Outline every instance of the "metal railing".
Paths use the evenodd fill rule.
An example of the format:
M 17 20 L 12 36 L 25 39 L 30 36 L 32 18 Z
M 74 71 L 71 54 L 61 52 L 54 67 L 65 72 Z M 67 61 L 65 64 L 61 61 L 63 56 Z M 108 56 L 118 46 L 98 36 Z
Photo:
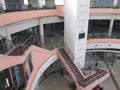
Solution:
M 12 37 L 12 41 L 8 40 L 1 35 L 0 36 L 0 37 L 5 39 L 5 41 L 1 43 L 0 44 L 0 53 L 4 54 L 11 50 L 12 50 L 12 48 L 18 45 L 24 45 L 28 47 L 31 45 L 34 45 L 41 46 L 40 43 L 41 45 L 40 40 L 40 39 L 34 36 L 32 36 L 32 35 L 27 38 L 23 37 L 17 36 L 13 38 Z M 8 47 L 9 44 L 9 49 Z
M 113 32 L 111 36 L 111 38 L 115 38 L 120 39 L 120 34 L 119 33 L 115 33 Z
M 90 7 L 93 8 L 120 8 L 120 1 L 118 0 L 116 4 L 115 4 L 114 0 L 101 0 L 103 1 L 99 0 L 91 0 Z
M 45 6 L 40 7 L 38 6 L 33 6 L 32 4 L 26 5 L 18 3 L 8 3 L 6 4 L 0 4 L 0 13 L 4 13 L 11 12 L 23 11 L 36 10 L 50 9 L 54 9 L 57 7 L 55 6 L 51 7 Z
M 88 35 L 88 39 L 95 38 L 108 38 L 108 33 L 89 33 Z
M 40 44 L 40 39 L 32 35 L 29 36 L 29 37 L 15 36 L 16 37 L 12 38 L 13 44 L 18 45 L 19 44 L 28 46 L 32 45 L 36 45 L 36 42 L 38 44 Z M 39 45 L 37 45 L 37 46 L 41 46 Z

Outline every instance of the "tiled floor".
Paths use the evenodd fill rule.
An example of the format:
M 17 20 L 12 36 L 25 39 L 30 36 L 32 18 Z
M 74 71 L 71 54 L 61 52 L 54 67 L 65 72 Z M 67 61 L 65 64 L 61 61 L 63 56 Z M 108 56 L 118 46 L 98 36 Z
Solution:
M 118 78 L 116 77 L 120 77 L 120 71 L 119 73 L 120 69 L 120 61 L 117 61 L 114 65 L 112 69 L 113 74 L 115 75 L 118 82 L 120 86 L 120 78 Z
M 107 65 L 103 62 L 99 62 L 99 64 L 98 64 L 100 68 L 104 68 L 109 70 L 110 72 L 111 70 L 110 77 L 102 83 L 101 84 L 102 87 L 106 90 L 120 90 L 119 88 L 120 86 L 120 77 L 119 79 L 120 75 L 120 71 L 119 73 L 120 67 L 120 62 L 118 59 L 114 64 L 113 66 L 109 65 L 109 68 L 105 66 Z
M 115 62 L 112 68 L 111 67 L 112 74 L 114 75 L 117 85 L 118 83 L 118 87 L 120 90 L 120 61 L 118 59 L 116 63 Z
M 75 90 L 70 87 L 70 82 L 69 82 L 62 76 L 58 73 L 55 73 L 51 75 L 46 79 L 38 86 L 37 86 L 35 90 Z M 114 84 L 114 83 L 111 77 L 110 77 L 102 83 L 100 84 L 104 89 L 105 90 L 117 90 L 115 85 Z M 98 67 L 105 68 L 107 68 L 104 62 L 99 62 Z M 119 75 L 118 76 L 120 75 L 116 74 L 118 75 L 114 75 L 114 71 L 113 74 L 115 77 L 116 78 L 118 78 L 116 80 L 119 84 L 120 83 L 119 80 L 117 80 L 118 79 L 120 79 L 115 76 Z M 113 67 L 116 68 L 116 65 Z M 111 70 L 113 71 L 115 70 Z
M 62 32 L 57 31 L 57 29 L 55 32 L 55 30 L 51 32 L 51 30 L 50 32 L 49 30 L 45 32 L 45 48 L 49 49 L 50 50 L 54 49 L 55 48 L 60 48 L 64 46 L 64 38 Z
M 40 86 L 37 86 L 35 90 L 72 90 L 71 86 L 70 88 L 70 83 L 62 76 L 58 73 L 55 73 L 51 75 L 40 84 Z

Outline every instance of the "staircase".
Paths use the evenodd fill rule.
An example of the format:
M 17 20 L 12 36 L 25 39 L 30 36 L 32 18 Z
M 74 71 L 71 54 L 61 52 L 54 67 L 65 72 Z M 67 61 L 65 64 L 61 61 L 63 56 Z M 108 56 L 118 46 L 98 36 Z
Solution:
M 12 50 L 7 53 L 7 55 L 12 56 L 18 56 L 23 55 L 25 51 L 26 51 L 28 47 L 23 45 L 17 45 L 17 46 L 12 49 Z
M 73 81 L 78 84 L 80 87 L 85 88 L 86 88 L 90 85 L 93 85 L 91 84 L 97 81 L 96 86 L 101 83 L 103 81 L 98 80 L 100 79 L 106 75 L 107 75 L 105 79 L 107 79 L 109 77 L 109 73 L 105 70 L 99 69 L 95 69 L 95 73 L 87 77 L 86 78 L 80 69 L 80 72 L 74 63 L 72 59 L 71 61 L 71 59 L 66 52 L 65 49 L 61 48 L 63 49 L 59 49 L 58 52 L 59 50 L 58 55 L 60 58 L 61 59 L 65 61 L 63 62 L 62 60 L 63 64 L 65 62 L 64 66 L 68 66 L 70 68 L 68 68 L 71 73 L 72 71 L 72 75 L 74 75 L 70 77 L 72 77 L 76 80 Z M 95 86 L 95 85 L 92 87 L 93 89 Z M 86 90 L 88 89 L 83 89 Z

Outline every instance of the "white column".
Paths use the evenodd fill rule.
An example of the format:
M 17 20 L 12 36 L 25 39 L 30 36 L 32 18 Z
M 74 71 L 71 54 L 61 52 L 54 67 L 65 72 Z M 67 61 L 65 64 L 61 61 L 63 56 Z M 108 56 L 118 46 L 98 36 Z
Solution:
M 5 39 L 6 38 L 7 49 L 10 50 L 11 48 L 12 43 L 11 34 L 8 33 L 7 28 L 7 26 L 5 29 L 6 35 Z
M 6 10 L 5 1 L 6 0 L 0 0 L 0 6 L 4 7 L 3 8 L 3 10 Z
M 69 51 L 70 55 L 73 55 L 70 57 L 74 57 L 74 61 L 76 65 L 79 69 L 84 67 L 85 62 L 86 46 L 87 38 L 88 26 L 89 16 L 90 0 L 72 0 L 74 1 L 69 0 L 65 0 L 65 29 L 64 34 L 65 48 L 66 46 L 68 50 L 66 51 Z
M 43 0 L 38 0 L 38 5 L 41 9 L 42 8 L 42 4 L 41 1 Z
M 40 28 L 40 35 L 41 43 L 41 47 L 45 47 L 44 38 L 44 30 L 43 23 L 40 23 L 39 30 Z
M 114 0 L 113 6 L 116 6 L 118 1 L 119 0 Z
M 11 35 L 7 35 L 6 38 L 6 42 L 8 50 L 10 50 L 12 47 L 12 42 Z
M 41 9 L 45 4 L 45 0 L 38 0 L 38 4 Z
M 109 28 L 109 32 L 108 35 L 109 33 L 108 37 L 111 37 L 113 28 L 114 20 L 115 19 L 111 19 L 110 22 Z

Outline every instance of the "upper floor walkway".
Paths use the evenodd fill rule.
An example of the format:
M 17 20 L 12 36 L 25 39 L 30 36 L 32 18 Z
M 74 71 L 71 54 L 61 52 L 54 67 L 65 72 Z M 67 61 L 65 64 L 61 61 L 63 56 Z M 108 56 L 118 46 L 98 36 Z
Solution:
M 38 10 L 22 11 L 19 12 L 5 13 L 0 14 L 0 26 L 3 26 L 18 22 L 31 19 L 38 18 L 53 16 L 65 17 L 64 16 L 64 6 L 58 6 L 54 9 Z M 112 17 L 114 13 L 114 15 L 118 15 L 120 14 L 120 10 L 118 7 L 117 9 L 113 8 L 91 8 L 90 11 L 90 16 L 92 17 L 89 17 L 93 19 L 97 16 L 98 17 L 102 17 L 104 19 L 108 19 L 108 17 Z M 120 18 L 119 16 L 118 16 L 117 17 L 119 20 Z

